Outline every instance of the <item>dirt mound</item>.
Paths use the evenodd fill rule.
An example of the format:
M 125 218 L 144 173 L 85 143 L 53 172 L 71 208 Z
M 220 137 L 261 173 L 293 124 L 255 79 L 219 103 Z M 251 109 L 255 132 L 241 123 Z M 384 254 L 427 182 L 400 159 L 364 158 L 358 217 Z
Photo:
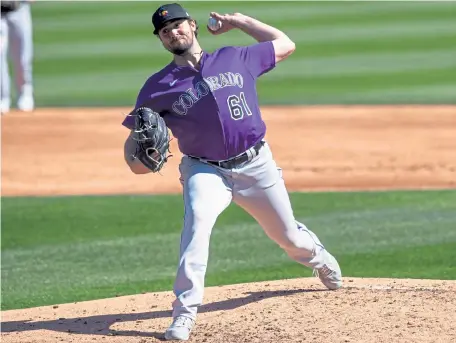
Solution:
M 345 278 L 345 286 L 337 291 L 326 291 L 316 278 L 296 279 L 206 288 L 205 303 L 200 310 L 197 323 L 190 342 L 250 342 L 317 342 L 321 343 L 354 342 L 456 342 L 456 322 L 453 311 L 456 307 L 456 281 Z M 173 297 L 171 291 L 68 304 L 2 312 L 2 343 L 57 342 L 157 342 L 163 339 L 163 333 L 171 320 L 170 308 Z
M 456 106 L 297 106 L 293 107 L 266 107 L 262 109 L 264 119 L 268 127 L 267 138 L 278 164 L 283 170 L 287 186 L 290 191 L 311 190 L 437 188 L 456 187 Z M 181 158 L 174 139 L 171 149 L 174 155 L 162 171 L 162 175 L 135 175 L 130 172 L 123 159 L 123 145 L 128 131 L 120 125 L 124 114 L 130 111 L 125 108 L 62 108 L 58 109 L 40 109 L 30 114 L 12 112 L 2 117 L 2 192 L 3 196 L 28 195 L 104 194 L 139 193 L 181 193 L 181 188 L 178 178 L 178 164 Z

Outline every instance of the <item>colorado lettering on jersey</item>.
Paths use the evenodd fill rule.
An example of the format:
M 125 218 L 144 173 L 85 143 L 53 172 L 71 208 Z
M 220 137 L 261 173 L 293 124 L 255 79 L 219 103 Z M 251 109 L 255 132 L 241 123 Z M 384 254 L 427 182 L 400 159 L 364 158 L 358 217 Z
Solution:
M 201 99 L 209 94 L 209 93 L 225 87 L 236 86 L 243 89 L 244 81 L 242 75 L 238 73 L 227 72 L 225 73 L 221 73 L 216 76 L 210 76 L 205 78 L 201 81 L 197 82 L 193 88 L 190 88 L 180 95 L 178 99 L 173 103 L 172 108 L 174 112 L 180 115 L 186 115 L 190 108 Z

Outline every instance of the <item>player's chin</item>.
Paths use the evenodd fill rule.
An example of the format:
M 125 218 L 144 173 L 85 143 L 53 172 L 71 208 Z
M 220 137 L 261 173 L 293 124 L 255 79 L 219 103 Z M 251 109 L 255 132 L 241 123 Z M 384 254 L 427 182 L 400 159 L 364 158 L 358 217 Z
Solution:
M 189 49 L 174 49 L 170 51 L 175 55 L 177 55 L 181 56 L 186 54 L 188 50 Z
M 171 47 L 170 48 L 169 50 L 174 54 L 178 55 L 182 55 L 186 53 L 191 47 L 191 44 L 187 44 L 189 43 L 185 44 L 178 44 Z

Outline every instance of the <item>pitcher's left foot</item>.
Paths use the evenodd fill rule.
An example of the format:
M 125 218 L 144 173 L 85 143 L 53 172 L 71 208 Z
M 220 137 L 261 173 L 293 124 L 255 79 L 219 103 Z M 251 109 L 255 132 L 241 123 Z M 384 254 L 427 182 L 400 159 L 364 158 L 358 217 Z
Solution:
M 171 340 L 184 341 L 188 340 L 192 329 L 196 322 L 192 319 L 184 316 L 177 316 L 173 321 L 169 328 L 165 331 L 165 340 Z

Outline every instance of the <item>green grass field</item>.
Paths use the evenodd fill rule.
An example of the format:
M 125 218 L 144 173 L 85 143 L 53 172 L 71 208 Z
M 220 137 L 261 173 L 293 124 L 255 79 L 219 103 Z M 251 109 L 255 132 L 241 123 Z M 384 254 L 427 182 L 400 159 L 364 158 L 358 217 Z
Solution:
M 199 37 L 203 47 L 210 51 L 225 45 L 243 45 L 253 43 L 253 39 L 238 30 L 214 38 L 205 30 L 209 11 L 230 12 L 244 12 L 283 30 L 297 43 L 297 50 L 288 60 L 260 79 L 258 86 L 261 104 L 396 103 L 456 103 L 456 45 L 456 2 L 341 2 L 250 2 L 246 1 L 214 2 L 185 1 L 184 5 L 201 25 Z M 170 56 L 152 34 L 151 15 L 160 2 L 126 1 L 122 2 L 94 1 L 56 2 L 35 2 L 33 10 L 35 52 L 34 71 L 38 106 L 129 106 L 134 103 L 138 91 L 147 77 L 160 69 L 170 61 Z
M 178 260 L 178 247 L 184 206 L 180 196 L 92 196 L 87 197 L 29 198 L 2 198 L 2 310 L 92 299 L 150 291 L 171 290 Z M 305 223 L 319 235 L 326 245 L 339 259 L 345 276 L 456 279 L 456 191 L 398 191 L 392 192 L 316 193 L 292 193 L 291 198 L 297 218 Z M 229 284 L 243 282 L 310 276 L 311 271 L 290 260 L 277 245 L 268 239 L 255 221 L 236 205 L 231 205 L 219 218 L 213 231 L 211 246 L 211 254 L 207 275 L 207 285 Z

